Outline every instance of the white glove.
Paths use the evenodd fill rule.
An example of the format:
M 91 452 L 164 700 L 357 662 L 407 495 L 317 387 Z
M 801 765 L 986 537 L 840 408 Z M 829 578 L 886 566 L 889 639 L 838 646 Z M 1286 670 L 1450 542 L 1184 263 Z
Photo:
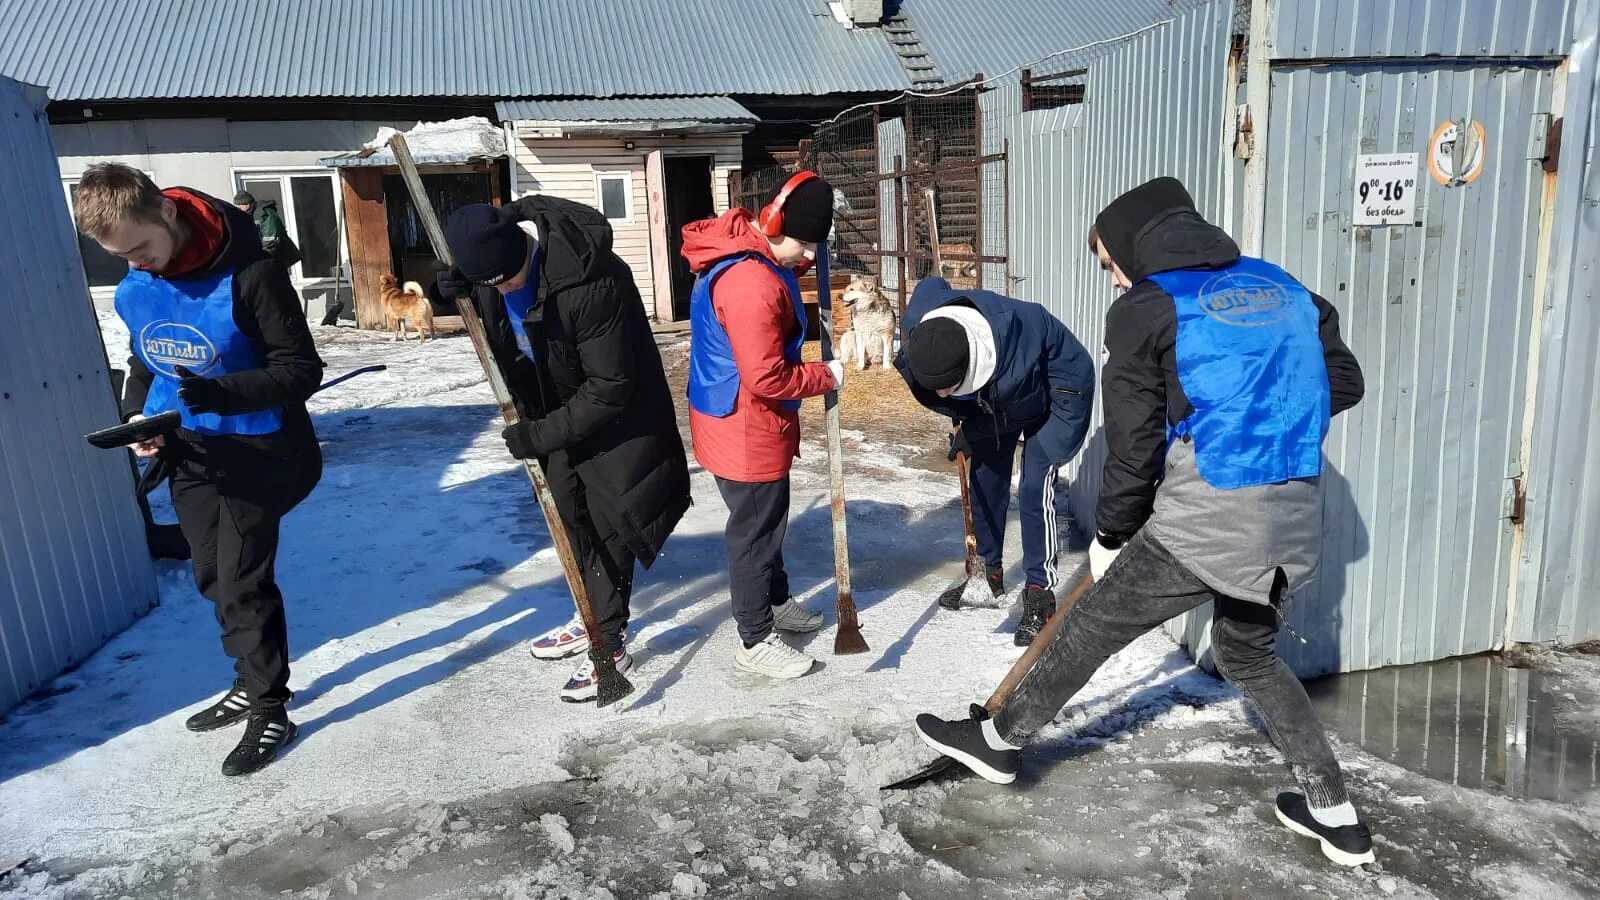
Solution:
M 1101 539 L 1098 535 L 1091 543 L 1089 549 L 1089 560 L 1091 575 L 1095 582 L 1101 581 L 1109 568 L 1120 553 L 1122 548 L 1112 549 L 1102 543 Z
M 834 381 L 834 391 L 842 388 L 845 382 L 845 368 L 843 363 L 839 360 L 826 361 L 826 365 L 833 377 Z

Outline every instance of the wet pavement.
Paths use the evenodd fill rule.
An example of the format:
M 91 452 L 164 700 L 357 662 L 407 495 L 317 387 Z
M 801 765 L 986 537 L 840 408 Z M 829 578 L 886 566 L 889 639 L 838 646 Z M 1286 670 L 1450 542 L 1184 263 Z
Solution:
M 1600 723 L 1579 715 L 1586 700 L 1555 682 L 1541 668 L 1515 668 L 1495 654 L 1329 677 L 1307 683 L 1307 689 L 1325 725 L 1345 740 L 1405 769 L 1455 786 L 1485 790 L 1513 797 L 1576 803 L 1600 790 Z

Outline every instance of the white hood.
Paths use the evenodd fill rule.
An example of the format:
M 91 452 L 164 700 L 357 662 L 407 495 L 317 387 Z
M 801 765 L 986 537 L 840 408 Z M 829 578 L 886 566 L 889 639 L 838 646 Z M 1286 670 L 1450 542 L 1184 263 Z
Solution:
M 994 377 L 997 353 L 991 327 L 982 313 L 971 307 L 960 305 L 947 305 L 928 313 L 923 322 L 937 318 L 951 319 L 962 327 L 967 337 L 969 356 L 968 367 L 964 378 L 954 391 L 954 396 L 965 396 L 976 392 L 988 384 Z

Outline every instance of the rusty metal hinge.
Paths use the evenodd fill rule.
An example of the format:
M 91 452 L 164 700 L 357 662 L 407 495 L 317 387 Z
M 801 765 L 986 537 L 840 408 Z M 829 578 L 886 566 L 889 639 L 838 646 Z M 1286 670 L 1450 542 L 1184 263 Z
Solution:
M 1522 475 L 1512 476 L 1512 494 L 1510 508 L 1510 513 L 1506 518 L 1514 525 L 1521 525 L 1525 518 L 1526 496 Z

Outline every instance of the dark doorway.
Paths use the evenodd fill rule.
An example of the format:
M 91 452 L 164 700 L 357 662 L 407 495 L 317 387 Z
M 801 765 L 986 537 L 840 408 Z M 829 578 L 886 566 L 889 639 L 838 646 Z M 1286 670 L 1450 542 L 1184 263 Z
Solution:
M 686 224 L 715 215 L 711 178 L 713 159 L 709 156 L 666 156 L 663 161 L 664 188 L 666 197 L 666 226 L 672 278 L 672 307 L 674 320 L 681 321 L 688 318 L 690 297 L 695 277 L 681 253 L 683 241 L 682 229 Z

